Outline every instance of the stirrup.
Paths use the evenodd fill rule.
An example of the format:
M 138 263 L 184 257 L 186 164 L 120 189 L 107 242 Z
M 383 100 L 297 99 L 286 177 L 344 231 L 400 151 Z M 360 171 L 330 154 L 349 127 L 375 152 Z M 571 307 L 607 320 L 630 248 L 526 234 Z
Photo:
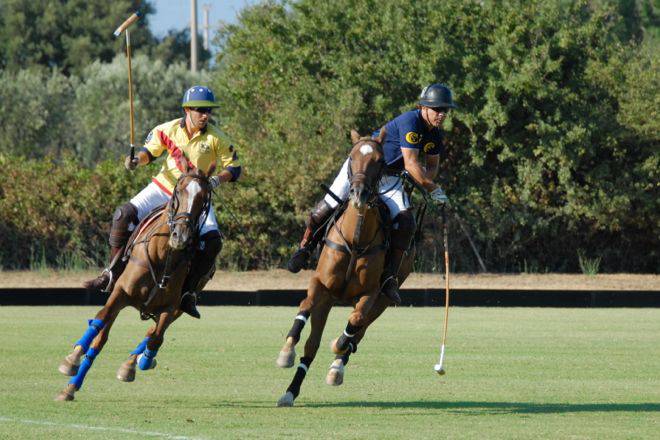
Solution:
M 383 282 L 381 286 L 381 292 L 396 305 L 400 306 L 402 301 L 399 292 L 398 285 L 398 281 L 397 277 L 390 275 Z
M 294 273 L 298 273 L 302 269 L 307 268 L 307 264 L 309 259 L 311 255 L 311 251 L 305 247 L 302 247 L 297 250 L 290 259 L 287 264 L 287 268 L 290 272 Z
M 202 318 L 196 306 L 198 297 L 197 293 L 193 291 L 188 291 L 183 294 L 181 298 L 180 309 L 184 312 L 197 319 Z
M 113 284 L 114 278 L 112 271 L 107 268 L 105 268 L 100 275 L 93 279 L 83 283 L 83 287 L 87 290 L 94 293 L 98 292 L 105 293 L 109 293 Z

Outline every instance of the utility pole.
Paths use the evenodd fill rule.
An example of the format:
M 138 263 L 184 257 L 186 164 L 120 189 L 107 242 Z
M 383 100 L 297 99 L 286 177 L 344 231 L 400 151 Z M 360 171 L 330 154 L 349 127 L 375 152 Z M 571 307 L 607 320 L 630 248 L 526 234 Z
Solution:
M 209 15 L 211 6 L 207 4 L 202 6 L 203 10 L 203 46 L 205 50 L 209 51 Z
M 191 0 L 190 4 L 191 8 L 191 12 L 190 35 L 191 39 L 190 56 L 191 61 L 190 70 L 193 74 L 197 73 L 198 54 L 197 47 L 197 0 Z

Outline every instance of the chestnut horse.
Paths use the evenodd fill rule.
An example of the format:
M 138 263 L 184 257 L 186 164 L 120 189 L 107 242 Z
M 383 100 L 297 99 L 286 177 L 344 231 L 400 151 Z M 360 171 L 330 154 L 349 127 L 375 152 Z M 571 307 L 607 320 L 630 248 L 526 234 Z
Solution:
M 350 154 L 348 171 L 350 183 L 349 199 L 345 211 L 328 229 L 324 247 L 308 287 L 306 298 L 301 302 L 297 316 L 276 361 L 278 367 L 289 368 L 293 366 L 296 354 L 295 349 L 308 317 L 311 321 L 311 331 L 304 348 L 304 355 L 286 392 L 278 401 L 278 406 L 291 406 L 300 393 L 300 388 L 308 369 L 316 355 L 329 312 L 336 301 L 351 301 L 355 305 L 343 334 L 332 342 L 332 351 L 337 354 L 337 360 L 333 363 L 327 381 L 334 381 L 335 386 L 342 382 L 335 377 L 340 369 L 343 378 L 343 366 L 337 367 L 352 352 L 356 350 L 358 341 L 363 337 L 367 326 L 391 304 L 390 300 L 380 293 L 380 279 L 383 271 L 387 248 L 387 240 L 378 204 L 378 191 L 380 179 L 384 169 L 382 142 L 386 133 L 383 128 L 377 138 L 361 137 L 355 130 L 351 130 L 352 149 Z M 334 373 L 335 379 L 329 379 Z
M 147 333 L 146 337 L 131 354 L 129 358 L 120 368 L 117 375 L 120 380 L 129 381 L 134 380 L 136 363 L 141 370 L 149 370 L 156 366 L 155 356 L 163 341 L 164 334 L 169 325 L 183 313 L 179 308 L 183 284 L 188 272 L 192 254 L 197 243 L 199 228 L 204 222 L 209 209 L 212 192 L 207 175 L 198 169 L 184 165 L 183 174 L 177 182 L 171 200 L 162 211 L 144 220 L 138 228 L 126 254 L 131 256 L 124 271 L 118 279 L 105 305 L 89 323 L 88 329 L 59 367 L 59 372 L 72 377 L 66 388 L 57 395 L 56 400 L 69 401 L 74 399 L 74 393 L 79 390 L 92 363 L 107 341 L 110 330 L 120 311 L 128 305 L 138 309 L 143 317 L 151 317 L 156 323 Z

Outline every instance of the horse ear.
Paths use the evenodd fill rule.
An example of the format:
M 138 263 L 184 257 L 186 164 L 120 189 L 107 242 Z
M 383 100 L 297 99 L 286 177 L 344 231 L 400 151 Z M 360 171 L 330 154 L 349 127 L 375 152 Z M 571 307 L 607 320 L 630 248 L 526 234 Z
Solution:
M 353 144 L 356 144 L 361 138 L 361 137 L 358 132 L 354 129 L 351 129 L 350 136 L 351 134 L 351 140 Z
M 385 126 L 383 126 L 380 130 L 378 137 L 374 138 L 375 141 L 382 145 L 384 141 L 385 137 L 387 133 Z

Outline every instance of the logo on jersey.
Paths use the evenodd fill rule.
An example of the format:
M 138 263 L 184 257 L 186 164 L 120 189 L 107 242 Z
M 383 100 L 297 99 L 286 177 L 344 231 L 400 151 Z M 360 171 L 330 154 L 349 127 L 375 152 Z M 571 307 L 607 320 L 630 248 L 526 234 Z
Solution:
M 432 150 L 435 146 L 436 145 L 432 142 L 429 142 L 424 145 L 424 152 L 427 153 Z
M 210 150 L 210 145 L 205 143 L 201 143 L 199 148 L 201 153 L 208 153 Z
M 153 131 L 151 131 L 147 136 L 144 143 L 146 144 L 147 143 L 153 138 Z
M 405 137 L 406 141 L 410 143 L 411 144 L 416 144 L 420 142 L 421 141 L 421 137 L 418 133 L 414 132 L 410 132 L 406 133 Z

